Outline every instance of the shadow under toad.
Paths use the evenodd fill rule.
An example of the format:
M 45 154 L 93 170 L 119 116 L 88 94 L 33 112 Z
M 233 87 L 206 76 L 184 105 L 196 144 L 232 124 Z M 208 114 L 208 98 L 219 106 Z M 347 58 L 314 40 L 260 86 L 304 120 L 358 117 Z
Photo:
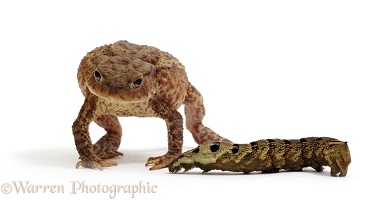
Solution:
M 24 165 L 48 166 L 52 167 L 61 168 L 74 168 L 76 164 L 79 160 L 79 156 L 75 149 L 63 148 L 52 148 L 50 149 L 33 149 L 26 151 L 21 151 L 15 152 L 15 157 L 22 161 Z M 118 150 L 125 155 L 109 159 L 116 162 L 119 164 L 125 164 L 140 163 L 140 166 L 144 166 L 144 165 L 149 157 L 157 156 L 162 155 L 166 152 L 166 148 L 142 149 L 122 149 L 122 148 Z

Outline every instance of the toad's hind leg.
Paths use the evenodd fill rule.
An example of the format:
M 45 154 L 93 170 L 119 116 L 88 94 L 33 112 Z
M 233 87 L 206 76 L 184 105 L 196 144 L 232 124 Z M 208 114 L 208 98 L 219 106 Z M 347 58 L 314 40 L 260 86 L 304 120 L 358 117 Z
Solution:
M 221 141 L 230 142 L 228 139 L 224 138 L 217 134 L 209 128 L 202 124 L 202 120 L 205 115 L 205 110 L 203 102 L 203 98 L 199 91 L 195 87 L 190 84 L 189 86 L 187 95 L 184 102 L 185 106 L 186 124 L 187 129 L 192 133 L 195 141 L 199 144 L 201 144 L 207 141 Z
M 101 138 L 97 141 L 93 148 L 96 155 L 102 159 L 106 159 L 114 157 L 123 155 L 123 154 L 117 151 L 120 145 L 121 141 L 122 133 L 122 129 L 117 117 L 110 115 L 101 115 L 94 121 L 100 126 L 105 129 L 107 133 Z

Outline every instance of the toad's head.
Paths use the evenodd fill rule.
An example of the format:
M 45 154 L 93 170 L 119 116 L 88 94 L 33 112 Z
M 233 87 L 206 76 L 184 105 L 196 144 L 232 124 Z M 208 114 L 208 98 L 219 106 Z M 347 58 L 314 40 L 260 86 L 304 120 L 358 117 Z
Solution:
M 125 57 L 101 55 L 94 59 L 94 71 L 92 71 L 92 75 L 88 78 L 87 83 L 88 88 L 93 94 L 106 99 L 114 101 L 129 102 L 139 102 L 146 101 L 150 98 L 154 91 L 152 84 L 152 77 L 155 71 L 155 67 L 151 64 L 138 59 L 133 59 Z

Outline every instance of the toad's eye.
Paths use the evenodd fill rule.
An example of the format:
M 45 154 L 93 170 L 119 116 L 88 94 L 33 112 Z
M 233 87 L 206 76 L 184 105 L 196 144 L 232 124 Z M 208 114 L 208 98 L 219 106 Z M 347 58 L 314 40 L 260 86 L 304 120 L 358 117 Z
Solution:
M 95 72 L 94 70 L 94 76 L 97 82 L 98 81 L 99 82 L 101 78 L 101 74 L 96 70 Z
M 132 89 L 136 89 L 139 88 L 143 81 L 142 78 L 140 78 L 131 83 L 131 85 Z

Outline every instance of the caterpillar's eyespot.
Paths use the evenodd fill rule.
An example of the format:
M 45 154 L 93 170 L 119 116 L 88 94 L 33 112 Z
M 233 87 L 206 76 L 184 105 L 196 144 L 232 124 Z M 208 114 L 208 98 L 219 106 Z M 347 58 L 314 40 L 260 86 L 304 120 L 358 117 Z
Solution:
M 219 142 L 216 142 L 210 145 L 210 150 L 213 152 L 215 152 L 219 150 L 220 144 Z
M 191 152 L 195 153 L 198 153 L 199 151 L 199 147 L 198 147 L 192 150 L 194 151 Z
M 100 81 L 101 77 L 101 75 L 96 69 L 94 72 L 94 76 L 96 80 L 96 81 Z
M 238 152 L 239 148 L 239 144 L 233 144 L 231 148 L 232 153 L 234 154 Z
M 131 85 L 132 89 L 136 89 L 139 88 L 143 81 L 142 78 L 140 78 L 131 83 Z
M 284 144 L 290 145 L 292 143 L 288 140 L 283 140 Z
M 300 143 L 304 143 L 308 141 L 304 138 L 302 138 L 298 141 L 300 141 Z
M 319 137 L 314 140 L 316 141 L 320 141 L 324 138 L 321 137 Z
M 275 142 L 275 140 L 271 139 L 267 139 L 268 142 L 271 143 Z

